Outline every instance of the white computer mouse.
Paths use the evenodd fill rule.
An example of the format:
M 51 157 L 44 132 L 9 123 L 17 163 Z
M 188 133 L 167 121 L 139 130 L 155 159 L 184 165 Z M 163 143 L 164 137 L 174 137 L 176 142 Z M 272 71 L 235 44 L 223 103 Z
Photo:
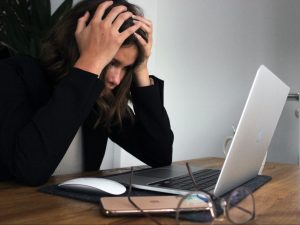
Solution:
M 60 187 L 66 189 L 76 190 L 77 191 L 99 193 L 106 193 L 114 195 L 120 195 L 126 192 L 126 187 L 123 185 L 115 181 L 104 178 L 86 177 L 84 178 L 77 178 L 66 181 L 58 185 Z

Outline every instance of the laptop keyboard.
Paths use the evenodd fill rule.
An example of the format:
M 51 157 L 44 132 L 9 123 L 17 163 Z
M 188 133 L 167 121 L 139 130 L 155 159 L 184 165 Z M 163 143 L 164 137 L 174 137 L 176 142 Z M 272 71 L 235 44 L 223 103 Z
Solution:
M 202 190 L 209 191 L 214 189 L 220 173 L 220 170 L 210 169 L 204 169 L 197 171 L 193 172 L 193 175 L 198 186 L 198 190 Z M 173 188 L 182 190 L 195 191 L 196 189 L 192 180 L 188 173 L 186 175 L 170 178 L 157 182 L 149 184 L 151 185 L 159 187 Z

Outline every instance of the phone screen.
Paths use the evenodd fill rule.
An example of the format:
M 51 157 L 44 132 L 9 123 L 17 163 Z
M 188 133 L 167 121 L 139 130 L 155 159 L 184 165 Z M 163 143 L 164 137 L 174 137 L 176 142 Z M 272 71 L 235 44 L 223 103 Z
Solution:
M 160 213 L 175 212 L 177 208 L 179 202 L 182 198 L 182 196 L 134 196 L 130 198 L 144 211 L 150 213 Z M 136 214 L 141 214 L 140 210 L 135 208 L 129 201 L 127 197 L 100 197 L 100 203 L 102 211 L 105 215 Z M 186 200 L 182 206 L 187 210 L 195 211 L 196 210 L 207 210 L 208 206 L 207 202 L 197 199 L 190 198 Z M 197 202 L 196 208 L 195 207 L 195 202 Z

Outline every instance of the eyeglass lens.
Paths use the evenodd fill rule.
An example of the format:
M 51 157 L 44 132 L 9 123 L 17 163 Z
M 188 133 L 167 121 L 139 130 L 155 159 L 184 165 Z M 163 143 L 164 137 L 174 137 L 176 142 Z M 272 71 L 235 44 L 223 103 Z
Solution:
M 226 208 L 226 212 L 228 219 L 232 222 L 236 224 L 242 224 L 246 223 L 254 218 L 255 214 L 255 204 L 253 195 L 246 189 L 241 187 L 234 190 L 230 195 L 227 201 Z

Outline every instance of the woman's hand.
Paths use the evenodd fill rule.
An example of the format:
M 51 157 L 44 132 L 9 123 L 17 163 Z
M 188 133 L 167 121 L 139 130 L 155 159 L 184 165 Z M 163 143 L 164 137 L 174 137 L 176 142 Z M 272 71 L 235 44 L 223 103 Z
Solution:
M 80 53 L 80 57 L 77 61 L 74 66 L 92 73 L 99 75 L 104 68 L 113 58 L 125 40 L 138 29 L 142 26 L 142 23 L 137 23 L 120 33 L 119 29 L 126 20 L 132 17 L 132 13 L 127 11 L 126 6 L 120 6 L 114 7 L 104 19 L 102 18 L 107 8 L 114 3 L 111 1 L 106 1 L 99 5 L 94 16 L 87 26 L 86 24 L 89 18 L 89 12 L 87 12 L 80 18 L 78 20 L 75 36 Z
M 134 15 L 132 16 L 136 23 L 142 22 L 141 29 L 147 33 L 148 37 L 148 42 L 142 37 L 139 34 L 135 33 L 135 35 L 137 38 L 139 42 L 144 49 L 144 54 L 145 52 L 144 58 L 142 62 L 139 66 L 135 68 L 135 74 L 136 84 L 139 86 L 149 86 L 151 83 L 149 76 L 148 67 L 148 61 L 151 54 L 153 39 L 153 28 L 152 23 L 151 21 L 144 18 L 144 17 Z

